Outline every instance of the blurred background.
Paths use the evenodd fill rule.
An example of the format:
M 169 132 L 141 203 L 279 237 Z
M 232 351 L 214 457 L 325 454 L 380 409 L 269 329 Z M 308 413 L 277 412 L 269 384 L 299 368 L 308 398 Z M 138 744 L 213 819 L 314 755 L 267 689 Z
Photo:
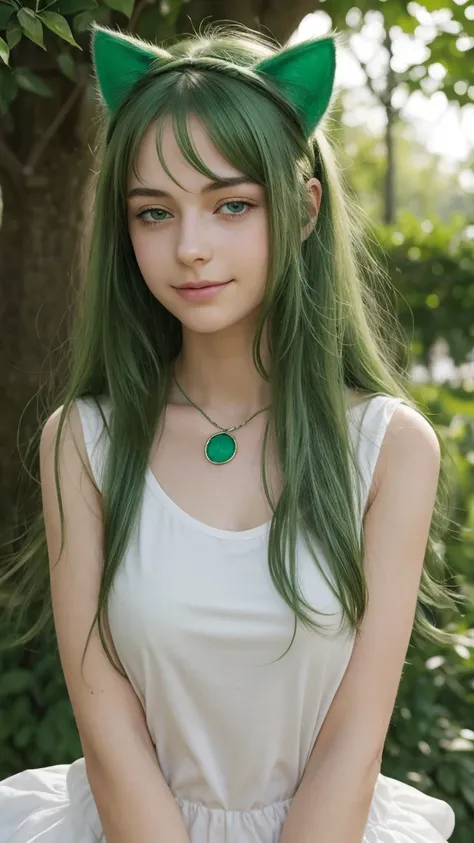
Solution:
M 88 28 L 93 20 L 158 42 L 215 20 L 238 21 L 274 37 L 281 45 L 338 30 L 346 35 L 337 70 L 338 98 L 329 124 L 346 180 L 360 203 L 394 287 L 393 302 L 405 335 L 413 394 L 449 447 L 454 493 L 453 523 L 442 546 L 452 585 L 470 599 L 460 621 L 436 615 L 437 624 L 456 634 L 456 645 L 410 647 L 384 753 L 382 772 L 451 802 L 458 821 L 450 843 L 472 843 L 474 836 L 474 177 L 474 4 L 468 0 L 360 0 L 137 0 L 0 0 L 0 507 L 1 551 L 15 549 L 27 518 L 39 501 L 34 458 L 22 471 L 28 442 L 38 425 L 38 416 L 64 378 L 61 349 L 68 335 L 70 309 L 79 281 L 80 251 L 78 241 L 87 213 L 83 189 L 92 165 L 96 101 L 92 84 Z M 55 647 L 40 640 L 0 655 L 0 779 L 22 769 L 69 762 L 82 754 Z

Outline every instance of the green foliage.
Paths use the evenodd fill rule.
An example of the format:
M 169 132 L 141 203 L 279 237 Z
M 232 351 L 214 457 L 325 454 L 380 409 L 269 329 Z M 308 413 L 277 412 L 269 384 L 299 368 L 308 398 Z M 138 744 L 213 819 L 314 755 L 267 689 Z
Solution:
M 474 732 L 471 728 L 474 697 L 474 494 L 474 400 L 472 384 L 467 382 L 458 388 L 432 385 L 413 388 L 413 393 L 444 440 L 452 457 L 452 475 L 455 480 L 455 511 L 452 526 L 444 540 L 444 551 L 448 569 L 454 574 L 453 583 L 469 597 L 470 607 L 456 629 L 448 624 L 446 629 L 459 635 L 458 645 L 445 647 L 423 642 L 409 649 L 395 708 L 385 746 L 382 773 L 418 787 L 431 795 L 446 799 L 456 811 L 456 829 L 449 843 L 471 843 L 474 813 Z M 474 239 L 467 237 L 468 228 L 464 217 L 454 216 L 448 226 L 435 219 L 421 220 L 406 212 L 401 214 L 396 225 L 378 227 L 378 238 L 386 252 L 388 269 L 397 291 L 398 312 L 415 358 L 428 363 L 430 345 L 439 337 L 446 339 L 455 363 L 462 363 L 472 354 L 474 316 Z M 442 616 L 437 622 L 445 626 Z
M 474 701 L 474 612 L 470 610 L 470 635 L 459 635 L 460 643 L 454 647 L 438 647 L 428 644 L 409 649 L 395 708 L 385 745 L 382 769 L 383 774 L 417 787 L 431 795 L 449 802 L 456 814 L 456 831 L 449 843 L 471 843 L 474 812 L 474 732 L 466 726 L 472 724 L 472 708 Z
M 57 59 L 59 67 L 66 77 L 68 77 L 71 81 L 75 81 L 77 76 L 76 71 L 76 67 L 74 59 L 69 52 L 63 52 L 58 55 Z
M 458 641 L 454 646 L 434 645 L 428 641 L 409 648 L 395 708 L 386 741 L 382 769 L 383 774 L 406 782 L 450 803 L 456 813 L 456 829 L 449 843 L 471 843 L 474 812 L 474 732 L 471 727 L 474 695 L 474 478 L 471 466 L 474 449 L 474 397 L 462 389 L 450 389 L 433 385 L 413 388 L 413 393 L 422 408 L 426 410 L 452 455 L 456 481 L 455 492 L 456 509 L 453 526 L 444 540 L 446 563 L 453 575 L 451 587 L 462 590 L 469 597 L 470 606 L 456 627 L 438 616 L 438 623 L 458 635 Z
M 17 16 L 18 22 L 24 34 L 27 37 L 43 49 L 45 49 L 43 41 L 43 27 L 39 16 L 30 8 L 23 8 L 18 11 Z
M 17 87 L 26 91 L 45 97 L 52 96 L 52 91 L 48 84 L 44 82 L 41 78 L 27 67 L 16 67 L 13 72 L 13 78 L 16 83 Z
M 90 32 L 90 27 L 93 22 L 112 27 L 119 26 L 123 29 L 133 31 L 142 37 L 152 40 L 162 40 L 174 34 L 182 0 L 149 0 L 145 3 L 137 3 L 133 0 L 33 0 L 25 4 L 15 0 L 0 0 L 0 114 L 7 115 L 17 95 L 23 90 L 42 96 L 49 96 L 51 92 L 49 87 L 32 69 L 17 65 L 17 48 L 23 36 L 33 42 L 37 47 L 55 56 L 59 71 L 72 81 L 76 81 L 78 65 L 88 63 Z M 64 42 L 79 51 L 76 58 L 69 52 L 64 50 Z M 14 75 L 20 70 L 20 82 Z
M 469 228 L 464 217 L 454 216 L 449 224 L 442 224 L 437 219 L 421 220 L 406 212 L 402 212 L 396 224 L 389 227 L 379 226 L 378 238 L 386 252 L 389 274 L 399 293 L 398 302 L 398 314 L 414 353 L 423 363 L 428 364 L 430 348 L 437 338 L 443 337 L 449 345 L 451 355 L 456 364 L 464 363 L 470 356 L 474 341 L 474 236 L 468 237 L 468 232 L 473 230 L 472 224 Z
M 132 14 L 134 5 L 134 0 L 108 0 L 108 4 L 110 8 L 123 13 L 128 18 L 130 18 Z
M 52 12 L 45 11 L 38 13 L 38 18 L 54 33 L 67 42 L 81 49 L 82 49 L 73 38 L 71 30 L 67 21 L 62 15 Z
M 22 35 L 22 31 L 20 26 L 14 21 L 10 20 L 7 25 L 6 32 L 6 36 L 9 48 L 12 48 L 18 44 L 21 39 Z
M 8 43 L 5 42 L 3 38 L 0 37 L 0 56 L 6 65 L 7 63 L 8 65 L 9 55 L 9 47 Z
M 0 721 L 0 780 L 17 770 L 71 762 L 82 755 L 82 750 L 59 662 L 56 646 L 44 640 L 39 652 L 24 651 L 0 654 L 0 672 L 2 676 L 0 691 L 0 707 L 2 714 Z
M 471 52 L 468 48 L 469 40 L 474 37 L 474 21 L 465 13 L 470 3 L 457 0 L 421 0 L 415 4 L 407 0 L 391 0 L 385 3 L 374 0 L 360 0 L 356 3 L 346 0 L 335 2 L 330 0 L 323 6 L 335 25 L 342 30 L 359 33 L 370 15 L 376 12 L 383 22 L 383 29 L 390 38 L 396 37 L 397 29 L 406 35 L 416 38 L 422 34 L 421 22 L 425 22 L 426 12 L 432 13 L 431 25 L 434 31 L 430 36 L 426 57 L 422 59 L 417 58 L 414 64 L 405 71 L 394 73 L 395 87 L 402 86 L 408 91 L 424 90 L 430 66 L 440 63 L 446 73 L 438 82 L 436 88 L 443 91 L 449 100 L 456 101 L 461 105 L 472 104 L 472 87 L 468 86 L 472 75 Z M 466 81 L 466 86 L 458 87 L 461 80 Z
M 440 218 L 439 223 L 448 224 L 456 213 L 470 215 L 472 208 L 472 195 L 464 190 L 460 183 L 461 171 L 469 169 L 469 160 L 459 162 L 447 169 L 442 156 L 429 151 L 423 142 L 414 137 L 413 127 L 398 119 L 393 127 L 393 140 L 395 145 L 394 190 L 397 208 L 409 212 L 422 220 Z M 344 112 L 341 108 L 341 114 L 334 115 L 339 124 L 334 132 L 338 137 L 338 156 L 347 179 L 368 217 L 372 220 L 382 219 L 384 210 L 384 182 L 386 171 L 386 144 L 384 134 L 373 133 L 363 124 L 348 126 L 343 123 Z

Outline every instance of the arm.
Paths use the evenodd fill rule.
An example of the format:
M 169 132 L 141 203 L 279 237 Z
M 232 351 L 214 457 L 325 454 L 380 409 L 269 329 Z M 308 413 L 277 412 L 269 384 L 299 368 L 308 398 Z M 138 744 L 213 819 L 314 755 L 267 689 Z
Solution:
M 439 444 L 434 431 L 425 419 L 409 407 L 401 406 L 396 409 L 389 424 L 379 457 L 376 473 L 383 472 L 364 522 L 365 566 L 369 596 L 369 604 L 346 671 L 324 721 L 282 829 L 280 843 L 362 843 L 375 786 L 380 769 L 384 744 L 394 706 L 412 629 L 420 580 L 439 476 L 440 458 Z
M 54 620 L 62 667 L 84 754 L 88 779 L 108 843 L 190 843 L 180 810 L 161 772 L 141 704 L 130 682 L 118 674 L 107 659 L 95 628 L 88 647 L 81 676 L 81 660 L 86 640 L 97 606 L 102 564 L 103 523 L 100 494 L 89 476 L 88 460 L 77 408 L 73 405 L 63 430 L 61 441 L 59 468 L 65 527 L 65 544 L 58 562 L 60 546 L 60 520 L 54 473 L 54 448 L 60 409 L 50 417 L 43 428 L 40 446 L 40 467 L 44 514 L 50 566 L 50 578 Z

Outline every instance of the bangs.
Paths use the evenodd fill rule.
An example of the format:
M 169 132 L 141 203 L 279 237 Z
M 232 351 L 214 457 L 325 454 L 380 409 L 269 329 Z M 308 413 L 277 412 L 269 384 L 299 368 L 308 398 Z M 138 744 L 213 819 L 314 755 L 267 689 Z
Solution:
M 157 153 L 164 170 L 175 183 L 179 184 L 170 171 L 162 155 L 161 140 L 165 119 L 171 118 L 175 140 L 185 160 L 200 173 L 208 178 L 215 179 L 218 175 L 209 170 L 195 148 L 189 130 L 189 118 L 194 115 L 201 121 L 213 145 L 228 162 L 251 180 L 265 187 L 270 188 L 272 164 L 279 166 L 280 171 L 283 164 L 286 172 L 295 160 L 295 142 L 299 140 L 296 127 L 292 138 L 285 119 L 277 105 L 260 91 L 243 81 L 221 72 L 204 71 L 197 69 L 187 69 L 182 71 L 170 73 L 168 80 L 162 77 L 149 87 L 147 94 L 159 86 L 166 95 L 157 97 L 158 102 L 154 118 L 157 124 Z M 136 137 L 134 144 L 132 166 L 135 173 L 135 161 L 140 137 Z M 310 148 L 300 150 L 299 158 L 303 160 L 305 151 L 311 153 Z

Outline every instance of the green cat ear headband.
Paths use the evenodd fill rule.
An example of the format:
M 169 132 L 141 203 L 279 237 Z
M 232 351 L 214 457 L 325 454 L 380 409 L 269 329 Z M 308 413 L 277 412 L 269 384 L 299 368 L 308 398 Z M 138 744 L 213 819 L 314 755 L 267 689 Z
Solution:
M 309 137 L 317 126 L 328 106 L 333 89 L 335 70 L 335 46 L 333 37 L 325 37 L 301 43 L 282 50 L 269 58 L 257 63 L 250 70 L 270 80 L 300 114 Z M 95 25 L 92 35 L 92 53 L 96 77 L 102 97 L 110 113 L 115 112 L 137 82 L 150 71 L 164 70 L 186 66 L 200 66 L 199 58 L 176 58 L 165 50 L 134 37 Z M 213 59 L 212 66 L 229 65 L 225 60 Z

